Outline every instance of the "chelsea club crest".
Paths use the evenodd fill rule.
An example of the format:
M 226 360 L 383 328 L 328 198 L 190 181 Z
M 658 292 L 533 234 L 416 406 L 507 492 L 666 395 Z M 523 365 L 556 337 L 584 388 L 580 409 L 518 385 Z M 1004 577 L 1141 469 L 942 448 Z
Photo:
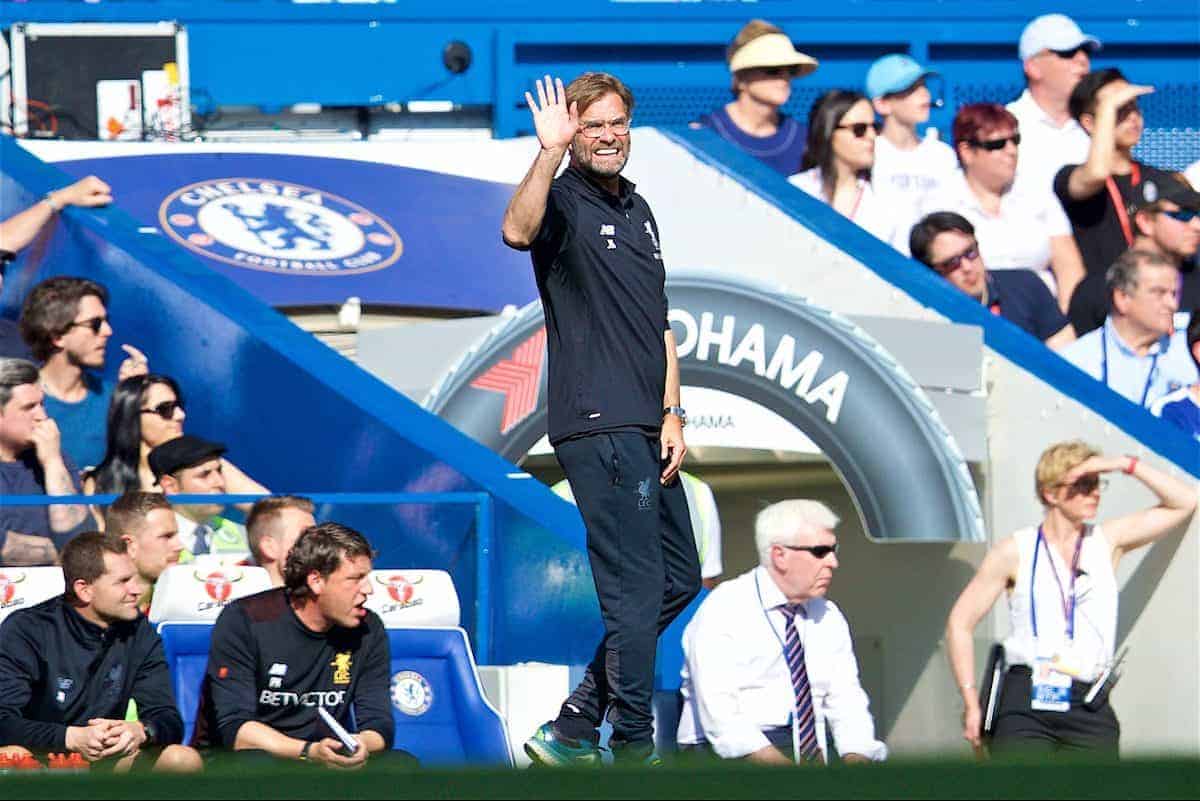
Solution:
M 409 670 L 398 672 L 392 676 L 391 685 L 391 698 L 395 707 L 403 713 L 410 716 L 419 716 L 428 711 L 433 702 L 433 691 L 428 681 L 419 673 Z
M 194 183 L 171 193 L 160 206 L 159 219 L 162 229 L 178 243 L 205 256 L 243 268 L 293 275 L 344 275 L 384 269 L 398 260 L 404 247 L 397 232 L 381 218 L 353 202 L 321 190 L 286 182 L 249 178 L 227 178 Z

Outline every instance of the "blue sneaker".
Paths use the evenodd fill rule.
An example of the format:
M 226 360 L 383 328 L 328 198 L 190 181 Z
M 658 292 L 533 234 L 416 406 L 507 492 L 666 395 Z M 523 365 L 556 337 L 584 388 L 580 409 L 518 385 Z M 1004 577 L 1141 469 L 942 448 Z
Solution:
M 555 731 L 552 723 L 544 723 L 524 745 L 524 750 L 536 765 L 551 767 L 599 767 L 602 763 L 601 751 L 598 746 L 587 741 L 570 739 L 562 736 Z

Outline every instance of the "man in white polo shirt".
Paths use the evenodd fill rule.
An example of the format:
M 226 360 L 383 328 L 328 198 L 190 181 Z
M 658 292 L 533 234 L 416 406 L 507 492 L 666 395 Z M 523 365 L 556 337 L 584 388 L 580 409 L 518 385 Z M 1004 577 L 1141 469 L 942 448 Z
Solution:
M 1015 188 L 1043 193 L 1053 198 L 1052 184 L 1055 175 L 1064 165 L 1084 163 L 1087 159 L 1091 139 L 1069 112 L 1069 100 L 1074 87 L 1090 69 L 1090 54 L 1100 49 L 1102 43 L 1095 37 L 1084 33 L 1072 19 L 1062 14 L 1047 14 L 1034 19 L 1023 30 L 1019 43 L 1019 54 L 1028 86 L 1020 97 L 1006 106 L 1017 117 L 1022 138 Z

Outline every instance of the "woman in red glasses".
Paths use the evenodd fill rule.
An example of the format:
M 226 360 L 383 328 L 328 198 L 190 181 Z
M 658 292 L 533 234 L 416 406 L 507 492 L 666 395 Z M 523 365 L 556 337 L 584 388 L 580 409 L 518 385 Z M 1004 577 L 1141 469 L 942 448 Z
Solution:
M 808 194 L 821 200 L 883 241 L 903 251 L 908 232 L 896 203 L 889 204 L 879 197 L 872 183 L 871 172 L 875 158 L 875 144 L 878 128 L 872 103 L 860 92 L 834 89 L 825 93 L 814 103 L 808 118 L 807 146 L 801 166 L 802 171 L 788 180 Z
M 991 714 L 990 747 L 993 754 L 1029 753 L 1050 755 L 1060 752 L 1087 750 L 1117 755 L 1120 726 L 1107 697 L 1106 673 L 1114 666 L 1118 610 L 1116 567 L 1124 555 L 1156 541 L 1186 522 L 1197 506 L 1196 489 L 1132 456 L 1106 456 L 1081 441 L 1056 443 L 1042 454 L 1035 471 L 1035 490 L 1045 513 L 1039 526 L 1022 529 L 993 546 L 951 610 L 946 629 L 947 653 L 964 702 L 963 735 L 977 750 L 982 744 L 986 710 L 976 687 L 973 632 L 1002 594 L 1007 596 L 1011 631 L 1004 643 L 1006 669 Z M 1108 475 L 1122 473 L 1135 479 L 1158 498 L 1157 505 L 1103 522 L 1093 524 Z
M 1034 271 L 1044 280 L 1065 313 L 1074 289 L 1084 277 L 1084 267 L 1066 216 L 1051 194 L 1014 187 L 1021 136 L 1016 117 L 1002 105 L 989 103 L 976 103 L 960 107 L 953 124 L 954 148 L 962 169 L 959 177 L 923 203 L 923 212 L 954 211 L 966 217 L 975 227 L 981 252 L 991 270 L 1026 269 Z
M 167 375 L 147 374 L 122 380 L 115 388 L 107 416 L 107 444 L 105 456 L 98 466 L 84 474 L 83 487 L 85 494 L 121 494 L 134 490 L 161 491 L 147 461 L 148 453 L 158 445 L 181 436 L 184 432 L 185 411 L 184 398 L 177 383 Z M 222 459 L 222 469 L 226 482 L 226 492 L 230 494 L 258 494 L 270 492 L 227 460 Z

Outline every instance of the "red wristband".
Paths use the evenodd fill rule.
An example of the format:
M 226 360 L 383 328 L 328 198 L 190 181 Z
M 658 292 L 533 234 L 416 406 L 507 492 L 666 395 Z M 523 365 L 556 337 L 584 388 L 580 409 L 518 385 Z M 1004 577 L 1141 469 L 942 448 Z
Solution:
M 1132 475 L 1139 461 L 1137 456 L 1128 455 L 1129 463 L 1127 467 L 1122 471 L 1128 475 Z

